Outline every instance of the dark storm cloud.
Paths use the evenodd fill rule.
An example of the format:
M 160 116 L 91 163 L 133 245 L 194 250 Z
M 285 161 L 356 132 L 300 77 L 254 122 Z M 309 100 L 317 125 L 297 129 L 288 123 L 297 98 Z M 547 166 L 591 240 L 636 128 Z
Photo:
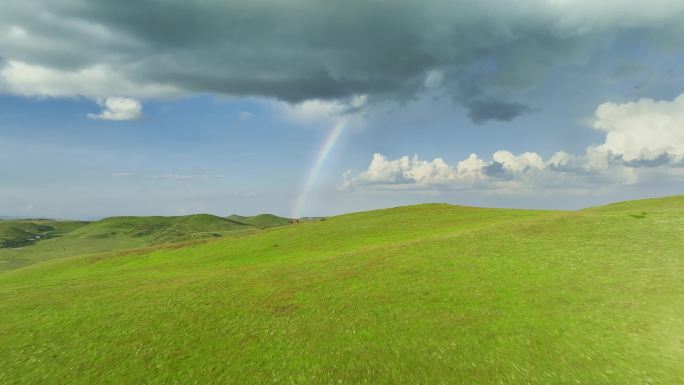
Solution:
M 369 100 L 410 98 L 422 87 L 427 72 L 437 70 L 444 74 L 443 85 L 455 100 L 468 108 L 470 117 L 477 123 L 492 119 L 506 121 L 530 110 L 523 104 L 498 100 L 501 91 L 514 101 L 516 92 L 538 82 L 557 63 L 581 64 L 594 48 L 628 28 L 659 30 L 659 25 L 675 25 L 683 8 L 676 1 L 655 1 L 669 6 L 668 12 L 650 14 L 648 2 L 633 2 L 624 7 L 597 6 L 587 1 L 564 2 L 540 0 L 502 1 L 380 0 L 358 1 L 268 0 L 234 1 L 68 0 L 4 1 L 0 24 L 0 59 L 72 73 L 99 65 L 103 74 L 136 84 L 161 86 L 136 96 L 134 87 L 118 90 L 121 96 L 143 97 L 198 93 L 216 93 L 240 97 L 257 96 L 295 102 L 310 99 L 341 99 L 360 94 L 369 94 Z M 41 87 L 27 88 L 13 72 L 0 85 L 7 93 L 40 94 Z M 121 81 L 103 80 L 99 97 L 111 96 Z
M 486 100 L 474 100 L 466 105 L 469 110 L 468 116 L 474 123 L 478 124 L 483 123 L 489 120 L 494 120 L 507 122 L 512 120 L 518 116 L 531 111 L 530 107 L 520 103 L 514 102 L 506 102 L 498 100 L 484 99 Z

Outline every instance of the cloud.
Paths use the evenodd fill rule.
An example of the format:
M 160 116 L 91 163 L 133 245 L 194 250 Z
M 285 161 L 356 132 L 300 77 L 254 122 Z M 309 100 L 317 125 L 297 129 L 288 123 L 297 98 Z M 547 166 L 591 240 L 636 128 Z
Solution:
M 199 174 L 189 174 L 169 173 L 153 175 L 144 175 L 128 172 L 116 172 L 111 174 L 111 176 L 116 177 L 137 177 L 149 179 L 162 180 L 176 180 L 180 181 L 191 180 L 200 180 L 219 179 L 223 177 L 221 175 Z
M 435 89 L 440 87 L 443 83 L 444 79 L 444 75 L 441 71 L 437 70 L 430 70 L 427 74 L 424 81 L 424 86 L 428 89 Z
M 654 166 L 684 159 L 684 93 L 672 101 L 656 101 L 652 99 L 641 99 L 635 102 L 619 103 L 606 102 L 600 105 L 596 112 L 595 128 L 606 134 L 605 143 L 596 147 L 596 151 L 612 155 L 629 164 L 635 165 Z
M 222 177 L 218 175 L 199 174 L 195 175 L 189 175 L 174 173 L 166 173 L 168 174 L 163 174 L 151 176 L 151 178 L 155 179 L 170 180 L 199 180 L 218 179 Z
M 9 59 L 0 70 L 0 92 L 30 97 L 75 97 L 82 96 L 96 100 L 106 98 L 113 94 L 128 96 L 133 95 L 144 98 L 167 97 L 180 94 L 174 86 L 151 83 L 135 83 L 104 63 L 75 69 L 58 69 Z
M 544 168 L 545 166 L 543 159 L 537 153 L 531 152 L 526 152 L 517 156 L 508 151 L 496 151 L 492 157 L 494 162 L 500 163 L 503 167 L 511 172 L 523 172 L 529 170 L 539 170 Z
M 7 34 L 9 38 L 17 39 L 21 39 L 27 37 L 27 33 L 26 30 L 19 26 L 13 25 L 9 27 L 8 32 Z
M 142 114 L 142 105 L 137 101 L 133 99 L 114 97 L 103 99 L 99 104 L 104 108 L 102 112 L 98 114 L 87 114 L 88 118 L 100 120 L 112 120 L 117 121 L 134 120 L 139 119 Z
M 508 102 L 492 99 L 478 99 L 467 103 L 467 107 L 469 110 L 468 115 L 474 123 L 479 124 L 492 120 L 507 122 L 512 120 L 519 116 L 532 111 L 532 108 L 523 104 L 515 102 Z
M 368 169 L 354 176 L 351 171 L 345 172 L 341 189 L 397 190 L 456 190 L 471 189 L 507 191 L 513 193 L 521 189 L 541 189 L 588 187 L 615 184 L 633 184 L 639 182 L 637 169 L 619 164 L 611 164 L 601 168 L 591 168 L 584 156 L 578 167 L 562 169 L 557 166 L 558 153 L 545 162 L 538 153 L 528 152 L 516 155 L 502 150 L 493 154 L 490 160 L 481 159 L 475 153 L 451 166 L 439 157 L 431 161 L 423 160 L 416 156 L 411 157 L 405 156 L 398 159 L 389 159 L 381 154 L 374 154 Z
M 238 119 L 244 121 L 249 120 L 253 115 L 253 113 L 246 111 L 239 111 L 238 114 Z
M 239 1 L 166 2 L 161 8 L 157 1 L 53 0 L 5 0 L 0 20 L 0 91 L 17 95 L 59 97 L 80 95 L 95 99 L 116 95 L 141 100 L 203 93 L 275 99 L 293 104 L 309 101 L 340 101 L 367 94 L 369 105 L 378 100 L 407 100 L 426 87 L 440 88 L 469 109 L 474 121 L 510 120 L 530 110 L 518 101 L 520 90 L 538 83 L 557 65 L 581 65 L 599 47 L 632 31 L 682 44 L 680 21 L 684 15 L 684 3 L 678 0 L 620 1 L 557 0 L 485 1 L 479 0 L 366 2 L 298 0 L 285 2 L 273 0 Z
M 488 161 L 473 154 L 451 166 L 441 158 L 436 158 L 431 161 L 406 156 L 392 160 L 378 153 L 374 154 L 368 168 L 354 176 L 351 171 L 345 172 L 342 189 L 405 190 L 468 189 L 477 187 L 481 189 L 514 192 L 522 189 L 585 188 L 610 185 L 636 184 L 642 182 L 657 183 L 661 181 L 684 180 L 684 93 L 672 101 L 656 101 L 649 99 L 619 104 L 603 103 L 596 110 L 594 127 L 606 134 L 604 143 L 589 146 L 584 153 L 577 155 L 559 151 L 545 160 L 536 152 L 526 152 L 517 155 L 505 150 L 496 151 Z
M 309 100 L 296 104 L 276 103 L 276 109 L 287 119 L 294 122 L 305 125 L 322 124 L 330 124 L 344 117 L 349 122 L 359 120 L 367 101 L 367 95 L 355 95 L 353 97 L 338 101 L 314 100 Z

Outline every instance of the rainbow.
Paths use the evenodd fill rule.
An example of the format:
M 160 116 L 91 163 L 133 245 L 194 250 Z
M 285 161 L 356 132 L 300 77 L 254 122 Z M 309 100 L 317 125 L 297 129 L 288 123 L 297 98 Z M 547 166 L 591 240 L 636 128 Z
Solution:
M 322 166 L 344 130 L 346 126 L 346 121 L 342 120 L 334 126 L 318 150 L 305 179 L 301 189 L 295 201 L 292 211 L 291 218 L 299 218 L 308 198 L 314 183 L 317 178 Z

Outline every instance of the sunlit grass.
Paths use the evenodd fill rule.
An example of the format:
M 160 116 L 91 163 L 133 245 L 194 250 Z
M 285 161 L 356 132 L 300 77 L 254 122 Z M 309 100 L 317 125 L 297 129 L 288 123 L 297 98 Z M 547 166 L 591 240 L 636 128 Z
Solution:
M 61 259 L 0 275 L 0 383 L 71 384 L 250 384 L 273 383 L 322 384 L 675 384 L 684 383 L 684 198 L 678 197 L 661 204 L 633 202 L 620 207 L 571 212 L 479 209 L 444 205 L 422 205 L 334 217 L 325 221 L 285 227 L 179 248 L 164 248 L 147 252 Z

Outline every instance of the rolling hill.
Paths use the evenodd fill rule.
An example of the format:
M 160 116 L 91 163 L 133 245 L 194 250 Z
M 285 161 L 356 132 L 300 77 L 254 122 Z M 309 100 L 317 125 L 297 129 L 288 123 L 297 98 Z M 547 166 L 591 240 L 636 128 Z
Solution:
M 251 226 L 208 214 L 193 215 L 176 217 L 111 217 L 90 224 L 74 231 L 71 235 L 81 238 L 93 238 L 97 239 L 117 237 L 125 237 L 129 238 L 148 237 L 153 243 L 172 242 L 177 242 L 199 237 L 210 236 L 219 236 L 226 231 L 248 230 Z
M 43 219 L 37 220 L 0 220 L 0 248 L 19 247 L 31 245 L 39 241 L 54 237 L 76 229 L 86 224 L 86 222 L 72 221 L 58 221 Z
M 242 216 L 234 214 L 230 216 L 229 215 L 228 219 L 233 220 L 237 222 L 261 228 L 268 228 L 281 226 L 291 224 L 291 219 L 277 216 L 270 214 L 261 214 L 254 216 Z
M 681 384 L 684 376 L 684 195 L 657 200 L 636 201 L 578 211 L 552 211 L 489 209 L 433 204 L 403 207 L 344 215 L 294 226 L 286 226 L 174 248 L 162 246 L 145 250 L 57 259 L 0 274 L 0 384 L 108 384 L 131 383 L 162 384 L 596 384 Z
M 0 221 L 0 272 L 17 268 L 38 262 L 67 256 L 124 250 L 154 245 L 192 241 L 234 235 L 267 227 L 247 222 L 242 222 L 207 214 L 172 217 L 112 217 L 93 222 L 60 221 L 46 220 L 26 220 Z M 271 223 L 274 227 L 279 224 Z

